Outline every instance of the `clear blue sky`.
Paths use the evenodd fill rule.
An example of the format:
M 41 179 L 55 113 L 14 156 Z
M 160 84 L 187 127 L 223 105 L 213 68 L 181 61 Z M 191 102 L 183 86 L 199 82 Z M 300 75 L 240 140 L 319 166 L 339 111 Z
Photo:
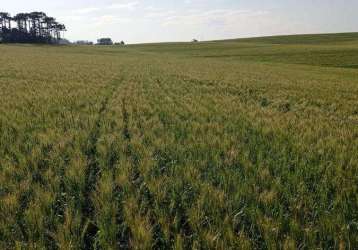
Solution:
M 283 34 L 312 33 L 343 32 L 358 31 L 358 0 L 181 0 L 54 0 L 33 0 L 9 1 L 1 0 L 0 11 L 14 13 L 38 10 L 43 11 L 55 17 L 69 28 L 65 36 L 71 40 L 95 40 L 100 37 L 111 37 L 117 41 L 123 40 L 130 43 L 164 41 L 187 41 L 194 38 L 205 40 Z

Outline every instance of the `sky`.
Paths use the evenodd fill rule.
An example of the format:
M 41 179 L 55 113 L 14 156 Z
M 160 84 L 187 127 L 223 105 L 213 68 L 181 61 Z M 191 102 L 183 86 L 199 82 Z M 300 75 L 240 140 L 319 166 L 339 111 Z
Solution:
M 358 31 L 358 0 L 181 0 L 48 0 L 20 0 L 14 1 L 0 0 L 0 10 L 14 14 L 22 12 L 43 11 L 66 25 L 68 31 L 64 34 L 70 41 L 85 40 L 95 41 L 101 37 L 110 37 L 115 41 L 124 41 L 128 43 L 165 42 L 172 41 L 189 41 L 193 39 L 204 40 L 211 40 L 286 34 L 328 33 L 339 32 L 351 32 Z

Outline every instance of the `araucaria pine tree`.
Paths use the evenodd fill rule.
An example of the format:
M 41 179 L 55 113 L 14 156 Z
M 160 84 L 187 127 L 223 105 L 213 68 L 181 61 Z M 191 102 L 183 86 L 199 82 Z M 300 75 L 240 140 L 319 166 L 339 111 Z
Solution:
M 0 12 L 0 42 L 13 43 L 58 43 L 61 39 L 62 34 L 66 29 L 65 25 L 57 22 L 55 18 L 48 16 L 43 12 L 19 13 L 12 17 L 9 13 L 5 12 Z

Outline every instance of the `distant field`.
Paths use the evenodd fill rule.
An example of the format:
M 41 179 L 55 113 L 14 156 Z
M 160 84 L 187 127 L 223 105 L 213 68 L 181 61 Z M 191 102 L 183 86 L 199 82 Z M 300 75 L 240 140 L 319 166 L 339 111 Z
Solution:
M 356 249 L 358 245 L 358 33 L 257 38 L 198 43 L 150 44 L 121 47 L 0 45 L 0 249 L 298 249 Z
M 151 44 L 143 46 L 139 45 L 134 47 L 144 51 L 168 53 L 187 56 L 209 58 L 218 58 L 237 61 L 270 62 L 290 64 L 299 64 L 321 66 L 337 67 L 358 68 L 358 33 L 344 33 L 342 34 L 306 35 L 290 36 L 268 37 L 209 42 L 189 45 L 187 43 L 169 44 Z

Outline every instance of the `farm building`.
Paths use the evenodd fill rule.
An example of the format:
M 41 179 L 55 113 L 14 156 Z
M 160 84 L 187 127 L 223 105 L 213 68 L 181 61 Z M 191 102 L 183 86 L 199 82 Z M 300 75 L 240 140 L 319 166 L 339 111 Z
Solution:
M 102 39 L 98 39 L 97 42 L 98 45 L 113 45 L 113 42 L 111 38 L 100 38 Z

